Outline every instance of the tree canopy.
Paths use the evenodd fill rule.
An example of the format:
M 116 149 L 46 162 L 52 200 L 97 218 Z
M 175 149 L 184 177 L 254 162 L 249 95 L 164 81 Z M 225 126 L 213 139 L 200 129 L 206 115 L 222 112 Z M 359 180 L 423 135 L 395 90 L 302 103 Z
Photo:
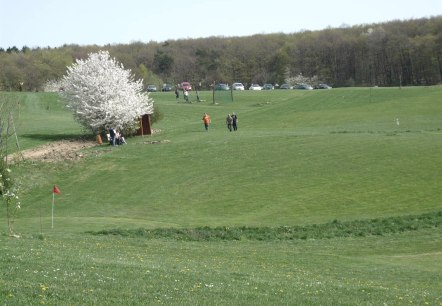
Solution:
M 24 90 L 41 90 L 48 80 L 60 78 L 66 72 L 66 67 L 78 59 L 85 59 L 89 53 L 106 50 L 132 71 L 137 78 L 143 78 L 144 85 L 155 84 L 159 87 L 164 83 L 178 84 L 184 80 L 207 87 L 214 82 L 225 83 L 241 82 L 245 84 L 256 83 L 284 83 L 286 79 L 302 74 L 307 77 L 315 77 L 320 82 L 325 82 L 335 86 L 388 86 L 433 85 L 442 83 L 442 15 L 437 17 L 369 24 L 338 28 L 331 28 L 319 31 L 305 31 L 289 34 L 278 33 L 272 34 L 262 34 L 244 37 L 213 37 L 194 39 L 171 40 L 160 42 L 121 44 L 101 46 L 92 45 L 88 46 L 66 45 L 56 48 L 24 48 L 20 50 L 13 46 L 0 51 L 0 90 L 19 90 L 21 85 Z
M 102 131 L 110 127 L 129 132 L 133 132 L 137 127 L 137 119 L 143 115 L 153 113 L 153 101 L 149 97 L 147 93 L 143 93 L 143 85 L 141 80 L 134 81 L 132 76 L 130 70 L 125 70 L 123 65 L 110 56 L 108 51 L 100 51 L 96 53 L 90 53 L 88 58 L 84 60 L 78 59 L 72 66 L 68 67 L 68 71 L 61 82 L 62 89 L 60 93 L 68 102 L 70 107 L 74 112 L 74 117 L 86 128 L 95 133 Z

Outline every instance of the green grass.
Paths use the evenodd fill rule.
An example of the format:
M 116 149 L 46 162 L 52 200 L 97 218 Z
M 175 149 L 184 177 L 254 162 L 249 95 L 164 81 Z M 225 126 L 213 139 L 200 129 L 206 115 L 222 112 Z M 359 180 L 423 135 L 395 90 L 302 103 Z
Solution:
M 84 133 L 83 129 L 74 121 L 72 115 L 60 101 L 57 95 L 50 93 L 28 93 L 2 92 L 0 95 L 0 102 L 11 103 L 17 105 L 14 109 L 14 124 L 15 128 L 19 134 L 19 144 L 21 149 L 26 149 L 52 141 L 82 137 L 88 137 Z
M 121 229 L 104 230 L 88 232 L 95 235 L 118 235 L 126 237 L 144 237 L 148 239 L 169 238 L 176 240 L 195 241 L 199 241 L 252 240 L 265 241 L 307 239 L 325 239 L 347 237 L 360 237 L 376 235 L 380 236 L 424 229 L 437 229 L 441 226 L 442 220 L 442 211 L 434 213 L 428 214 L 386 218 L 360 221 L 342 222 L 338 220 L 323 224 L 316 224 L 305 226 L 257 227 L 220 227 L 212 228 L 208 226 L 188 229 L 176 228 L 167 228 L 147 229 L 141 228 L 129 230 Z
M 10 305 L 46 304 L 53 305 L 65 304 L 128 305 L 154 304 L 185 305 L 344 305 L 440 305 L 440 245 L 435 244 L 436 237 L 433 231 L 416 231 L 394 236 L 315 240 L 303 240 L 295 242 L 258 242 L 254 241 L 226 242 L 187 242 L 171 240 L 147 240 L 140 238 L 98 237 L 85 235 L 50 235 L 44 240 L 30 238 L 14 239 L 0 238 L 2 273 L 0 295 L 3 304 Z
M 40 304 L 92 304 L 279 305 L 283 304 L 298 305 L 440 305 L 442 292 L 439 285 L 442 281 L 440 216 L 442 193 L 442 174 L 438 167 L 442 158 L 441 87 L 415 88 L 353 88 L 322 91 L 272 91 L 235 93 L 235 101 L 212 105 L 210 92 L 199 93 L 208 102 L 176 103 L 173 92 L 151 94 L 165 118 L 153 127 L 161 131 L 153 136 L 128 138 L 128 145 L 114 148 L 104 145 L 86 151 L 83 161 L 52 164 L 25 162 L 12 170 L 22 178 L 22 208 L 14 228 L 23 237 L 17 240 L 0 235 L 0 301 L 7 305 Z M 53 93 L 2 93 L 3 100 L 20 101 L 20 118 L 16 122 L 21 147 L 27 148 L 55 140 L 85 135 Z M 225 116 L 233 111 L 239 115 L 239 131 L 230 133 L 225 126 Z M 54 226 L 51 230 L 52 184 L 60 186 L 62 194 L 56 197 Z M 201 118 L 205 111 L 212 116 L 210 131 L 205 133 Z M 160 233 L 147 239 L 145 233 Z M 94 235 L 90 233 L 118 234 L 114 235 Z

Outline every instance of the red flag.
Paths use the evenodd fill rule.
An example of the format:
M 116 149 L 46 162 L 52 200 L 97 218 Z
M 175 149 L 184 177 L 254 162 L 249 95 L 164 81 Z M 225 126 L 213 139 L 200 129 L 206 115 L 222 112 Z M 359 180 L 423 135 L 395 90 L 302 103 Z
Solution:
M 53 189 L 53 193 L 60 195 L 61 193 L 60 189 L 55 185 L 54 185 Z

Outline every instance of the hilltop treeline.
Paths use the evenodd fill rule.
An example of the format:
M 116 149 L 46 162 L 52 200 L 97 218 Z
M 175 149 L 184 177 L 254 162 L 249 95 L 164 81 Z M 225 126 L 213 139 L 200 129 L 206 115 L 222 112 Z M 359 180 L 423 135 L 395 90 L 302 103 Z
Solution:
M 340 28 L 332 28 L 319 31 L 306 31 L 289 34 L 262 34 L 245 37 L 215 37 L 192 39 L 171 40 L 159 42 L 121 44 L 100 46 L 65 45 L 57 48 L 17 48 L 13 46 L 6 49 L 0 49 L 0 90 L 42 90 L 47 80 L 57 80 L 66 73 L 66 66 L 70 65 L 78 58 L 86 58 L 88 53 L 100 50 L 106 50 L 127 68 L 131 69 L 136 78 L 143 78 L 146 84 L 176 83 L 186 80 L 206 88 L 214 82 L 273 83 L 283 84 L 286 80 L 300 75 L 337 86 L 386 86 L 433 85 L 442 83 L 442 16 L 435 17 Z

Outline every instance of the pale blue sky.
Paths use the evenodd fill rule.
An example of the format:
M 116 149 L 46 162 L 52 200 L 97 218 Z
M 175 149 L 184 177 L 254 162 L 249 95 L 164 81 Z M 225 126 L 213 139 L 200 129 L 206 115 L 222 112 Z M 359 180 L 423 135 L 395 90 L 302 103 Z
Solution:
M 14 46 L 20 49 L 24 46 L 33 47 L 58 47 L 64 44 L 77 44 L 82 45 L 95 44 L 100 45 L 122 43 L 155 41 L 160 42 L 170 39 L 195 38 L 215 36 L 246 36 L 256 34 L 267 34 L 279 32 L 294 33 L 303 30 L 320 30 L 329 27 L 338 27 L 345 24 L 350 26 L 396 20 L 412 19 L 442 15 L 442 0 L 362 0 L 318 0 L 308 1 L 286 0 L 271 1 L 229 0 L 189 0 L 185 1 L 169 0 L 162 1 L 142 0 L 18 0 L 0 0 L 0 47 L 5 49 Z

